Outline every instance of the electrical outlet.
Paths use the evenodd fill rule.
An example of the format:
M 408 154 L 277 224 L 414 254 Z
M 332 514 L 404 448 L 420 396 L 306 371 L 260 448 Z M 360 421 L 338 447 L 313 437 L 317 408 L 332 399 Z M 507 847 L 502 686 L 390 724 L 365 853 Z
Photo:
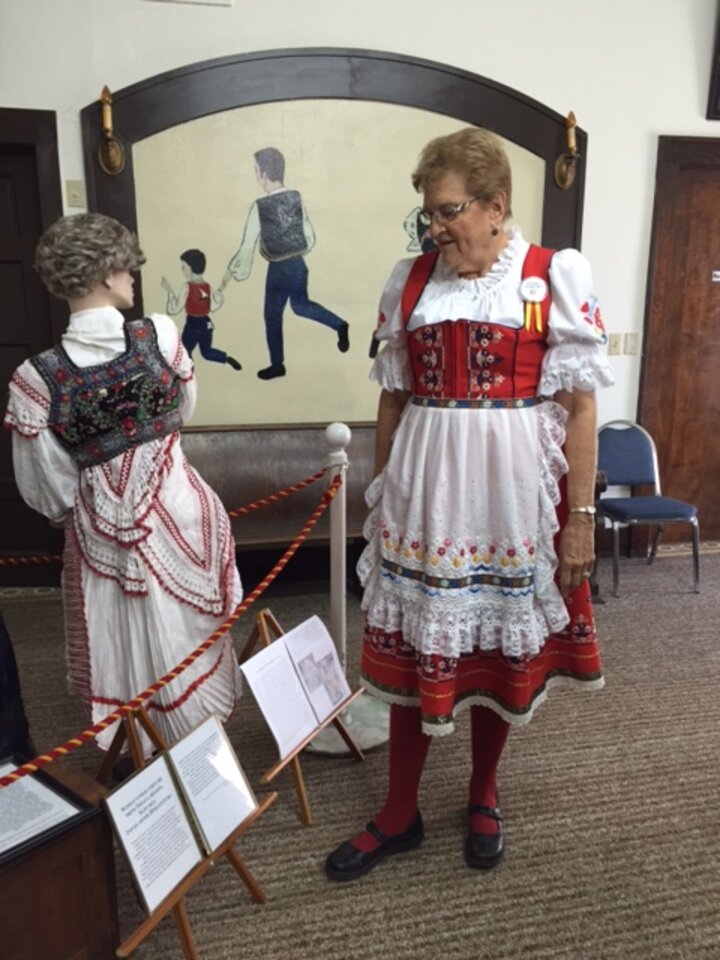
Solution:
M 629 355 L 636 355 L 638 351 L 638 334 L 634 332 L 629 332 L 624 335 L 624 354 Z
M 65 186 L 67 206 L 71 208 L 85 208 L 87 204 L 84 182 L 80 180 L 66 180 Z
M 609 334 L 608 339 L 608 354 L 613 356 L 622 354 L 622 335 L 617 333 L 614 334 Z

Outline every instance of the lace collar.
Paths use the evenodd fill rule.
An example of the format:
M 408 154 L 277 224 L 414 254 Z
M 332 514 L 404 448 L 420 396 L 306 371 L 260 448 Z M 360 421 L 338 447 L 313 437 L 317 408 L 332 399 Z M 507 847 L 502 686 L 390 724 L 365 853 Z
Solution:
M 453 270 L 445 265 L 440 257 L 427 291 L 429 297 L 445 296 L 449 293 L 474 298 L 486 295 L 495 289 L 508 275 L 516 263 L 525 256 L 528 245 L 518 227 L 512 227 L 507 232 L 507 242 L 485 276 L 473 279 L 469 279 L 458 276 Z

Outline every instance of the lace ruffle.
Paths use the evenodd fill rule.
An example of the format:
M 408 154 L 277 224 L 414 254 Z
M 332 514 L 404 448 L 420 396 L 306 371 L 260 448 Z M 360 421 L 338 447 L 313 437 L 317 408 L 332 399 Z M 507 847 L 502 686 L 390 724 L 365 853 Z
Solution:
M 507 231 L 507 242 L 486 274 L 480 278 L 468 279 L 461 277 L 453 270 L 447 267 L 440 257 L 434 273 L 423 294 L 423 300 L 429 309 L 438 300 L 454 300 L 458 295 L 485 300 L 503 281 L 512 268 L 521 248 L 527 247 L 518 228 L 513 227 Z
M 607 359 L 603 351 L 596 344 L 566 342 L 550 347 L 545 356 L 538 391 L 542 396 L 553 396 L 560 390 L 570 391 L 575 390 L 589 391 L 612 385 L 614 378 Z
M 186 462 L 180 451 L 176 434 L 163 440 L 145 444 L 105 465 L 88 468 L 82 472 L 74 513 L 75 530 L 83 557 L 96 574 L 116 581 L 127 595 L 146 596 L 148 576 L 152 576 L 166 592 L 204 614 L 219 617 L 230 611 L 233 587 L 234 551 L 229 520 L 216 497 Z M 184 497 L 184 516 L 176 516 L 167 494 L 181 486 L 189 492 Z M 175 474 L 175 483 L 168 479 Z
M 45 385 L 32 366 L 27 362 L 15 371 L 9 385 L 9 399 L 3 425 L 14 430 L 26 439 L 35 437 L 47 427 L 50 402 Z
M 404 343 L 397 346 L 388 344 L 381 350 L 374 362 L 370 372 L 370 380 L 378 382 L 382 389 L 389 391 L 400 390 L 410 391 L 412 387 L 412 375 L 408 353 Z

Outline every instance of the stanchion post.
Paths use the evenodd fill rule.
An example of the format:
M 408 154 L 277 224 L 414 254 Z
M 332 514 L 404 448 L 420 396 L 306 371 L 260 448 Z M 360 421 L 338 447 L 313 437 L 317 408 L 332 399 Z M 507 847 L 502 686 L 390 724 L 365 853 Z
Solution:
M 331 604 L 330 629 L 344 673 L 347 675 L 347 576 L 346 566 L 347 524 L 346 514 L 347 508 L 346 485 L 347 468 L 349 463 L 346 450 L 351 438 L 351 432 L 348 426 L 339 422 L 329 424 L 325 431 L 325 440 L 329 449 L 327 462 L 331 481 L 340 472 L 342 481 L 330 505 L 330 598 Z
M 346 530 L 346 483 L 342 482 L 330 506 L 330 559 L 331 631 L 344 672 L 347 677 L 347 623 Z M 363 751 L 368 751 L 388 741 L 389 711 L 387 705 L 364 693 L 361 697 L 355 699 L 342 714 L 342 722 L 350 734 L 354 743 Z M 348 462 L 345 450 L 350 441 L 351 432 L 345 424 L 333 423 L 326 428 L 325 435 L 330 450 L 328 461 L 332 478 L 341 470 L 344 480 Z M 328 728 L 316 736 L 306 748 L 310 752 L 341 756 L 352 752 L 335 729 Z

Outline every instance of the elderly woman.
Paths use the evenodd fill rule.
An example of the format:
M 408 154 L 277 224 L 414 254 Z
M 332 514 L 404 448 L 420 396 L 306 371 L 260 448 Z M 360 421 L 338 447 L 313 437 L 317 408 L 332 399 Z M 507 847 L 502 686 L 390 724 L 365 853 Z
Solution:
M 334 880 L 350 880 L 365 874 L 386 856 L 419 846 L 424 828 L 417 804 L 420 777 L 431 738 L 452 733 L 457 712 L 470 708 L 472 762 L 465 857 L 470 868 L 493 868 L 504 852 L 503 821 L 497 798 L 496 771 L 511 726 L 526 724 L 555 685 L 597 690 L 603 685 L 587 580 L 593 564 L 595 449 L 595 387 L 613 382 L 600 344 L 606 342 L 587 261 L 574 249 L 552 252 L 527 243 L 517 228 L 504 228 L 511 213 L 511 170 L 499 139 L 484 129 L 469 128 L 429 142 L 422 154 L 412 182 L 424 195 L 424 212 L 439 251 L 397 264 L 382 295 L 376 338 L 385 343 L 371 374 L 382 386 L 377 427 L 375 478 L 368 490 L 367 547 L 358 564 L 366 621 L 361 670 L 366 688 L 390 704 L 389 787 L 385 805 L 360 835 L 342 844 L 326 860 L 326 871 Z
M 15 478 L 26 503 L 65 529 L 63 591 L 68 671 L 71 683 L 97 722 L 171 669 L 214 631 L 239 602 L 242 596 L 229 520 L 216 495 L 189 465 L 181 451 L 179 429 L 192 413 L 196 398 L 193 368 L 173 322 L 166 315 L 126 322 L 120 311 L 132 307 L 134 298 L 132 273 L 146 261 L 133 235 L 115 219 L 92 213 L 61 218 L 42 236 L 36 252 L 36 268 L 50 292 L 68 301 L 71 316 L 60 345 L 27 360 L 13 373 L 5 425 L 12 428 Z M 147 702 L 149 713 L 162 735 L 171 743 L 211 713 L 227 719 L 236 700 L 237 669 L 229 633 Z M 96 737 L 100 747 L 107 750 L 116 729 L 112 726 Z

